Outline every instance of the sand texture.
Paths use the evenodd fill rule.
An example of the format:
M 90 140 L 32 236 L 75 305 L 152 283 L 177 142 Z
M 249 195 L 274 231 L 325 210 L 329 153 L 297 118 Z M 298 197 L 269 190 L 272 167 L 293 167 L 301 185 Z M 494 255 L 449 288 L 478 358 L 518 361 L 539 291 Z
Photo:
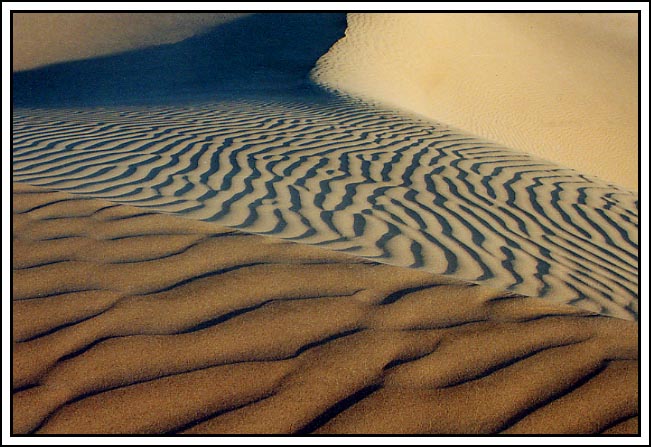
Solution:
M 211 222 L 232 228 L 350 253 L 375 261 L 422 270 L 525 295 L 573 304 L 594 312 L 635 320 L 638 312 L 638 194 L 520 152 L 513 151 L 440 124 L 324 94 L 302 95 L 283 93 L 259 97 L 176 105 L 38 109 L 17 109 L 14 114 L 13 180 Z
M 168 43 L 174 43 L 215 26 L 247 15 L 242 13 L 216 13 L 212 12 L 190 13 L 166 12 L 160 13 L 79 12 L 75 13 L 51 11 L 47 12 L 16 12 L 12 14 L 13 71 L 22 71 L 57 63 L 113 54 L 130 50 Z
M 637 429 L 637 325 L 633 322 L 597 315 L 575 307 L 522 297 L 414 270 L 380 264 L 350 255 L 257 235 L 244 234 L 212 224 L 14 183 L 13 198 L 13 420 L 15 433 L 528 433 L 635 433 Z
M 12 432 L 23 434 L 633 434 L 639 432 L 639 195 L 631 185 L 635 180 L 635 35 L 629 15 L 423 14 L 281 13 L 231 14 L 104 14 L 68 17 L 47 13 L 17 16 L 12 79 Z
M 347 32 L 319 62 L 314 72 L 317 81 L 331 88 L 415 112 L 513 148 L 527 152 L 634 190 L 638 188 L 638 41 L 636 13 L 486 13 L 356 13 L 348 14 Z

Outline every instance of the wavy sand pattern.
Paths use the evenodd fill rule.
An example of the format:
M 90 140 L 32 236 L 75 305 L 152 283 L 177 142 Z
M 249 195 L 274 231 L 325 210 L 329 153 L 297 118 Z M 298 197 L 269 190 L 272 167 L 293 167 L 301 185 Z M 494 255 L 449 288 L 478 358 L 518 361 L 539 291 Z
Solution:
M 343 13 L 250 14 L 179 42 L 13 73 L 12 177 L 13 181 L 13 431 L 22 434 L 105 433 L 139 434 L 476 433 L 636 433 L 638 429 L 638 193 L 485 140 L 443 124 L 348 97 L 315 85 L 320 73 L 338 66 L 327 54 L 355 33 Z
M 345 38 L 338 41 L 318 63 L 313 72 L 317 82 L 358 97 L 364 97 L 416 112 L 508 146 L 636 190 L 638 186 L 638 51 L 637 14 L 633 12 L 573 14 L 558 12 L 501 13 L 492 11 L 481 13 L 349 13 Z
M 633 322 L 596 315 L 579 309 L 454 281 L 420 271 L 384 265 L 341 253 L 221 228 L 213 224 L 147 212 L 140 209 L 14 183 L 13 200 L 14 242 L 14 430 L 18 433 L 580 433 L 633 433 L 637 431 L 637 325 Z
M 229 227 L 352 253 L 372 260 L 427 271 L 535 297 L 546 297 L 599 313 L 629 319 L 637 319 L 638 285 L 638 194 L 539 159 L 489 143 L 443 125 L 363 105 L 357 101 L 325 95 L 269 96 L 264 99 L 223 100 L 190 105 L 77 109 L 17 109 L 14 115 L 13 180 L 216 223 Z

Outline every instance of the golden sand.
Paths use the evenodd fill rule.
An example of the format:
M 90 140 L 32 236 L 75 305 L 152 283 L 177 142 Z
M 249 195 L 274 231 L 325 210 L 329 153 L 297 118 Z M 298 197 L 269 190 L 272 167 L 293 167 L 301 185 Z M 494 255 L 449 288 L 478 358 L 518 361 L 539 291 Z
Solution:
M 638 429 L 637 324 L 534 298 L 506 295 L 495 290 L 447 280 L 423 272 L 373 263 L 348 255 L 229 230 L 207 223 L 145 212 L 139 209 L 14 183 L 13 200 L 13 421 L 15 433 L 214 433 L 560 433 L 635 433 Z

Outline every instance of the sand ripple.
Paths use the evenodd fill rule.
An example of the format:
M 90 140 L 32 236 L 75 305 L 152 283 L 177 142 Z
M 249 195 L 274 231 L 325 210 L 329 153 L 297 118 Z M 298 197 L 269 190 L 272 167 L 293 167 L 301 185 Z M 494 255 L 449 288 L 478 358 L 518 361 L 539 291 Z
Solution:
M 15 433 L 600 433 L 632 433 L 637 431 L 637 326 L 631 322 L 596 315 L 577 308 L 509 294 L 408 269 L 380 264 L 349 255 L 221 228 L 213 224 L 144 212 L 136 208 L 16 184 L 14 188 L 14 304 L 13 416 Z
M 627 319 L 638 318 L 638 194 L 518 152 L 511 151 L 438 124 L 365 106 L 355 101 L 325 95 L 292 99 L 291 95 L 272 99 L 245 99 L 169 107 L 162 106 L 79 109 L 17 109 L 14 115 L 13 178 L 17 181 L 211 222 L 233 228 L 350 253 L 375 261 L 418 269 L 521 294 L 573 304 L 588 310 Z M 99 268 L 75 255 L 86 264 L 51 265 L 43 273 L 57 278 L 65 268 L 86 269 L 91 276 Z M 108 270 L 119 277 L 120 266 Z M 112 250 L 106 241 L 102 250 Z M 180 239 L 172 245 L 181 249 Z M 199 252 L 205 244 L 191 249 Z

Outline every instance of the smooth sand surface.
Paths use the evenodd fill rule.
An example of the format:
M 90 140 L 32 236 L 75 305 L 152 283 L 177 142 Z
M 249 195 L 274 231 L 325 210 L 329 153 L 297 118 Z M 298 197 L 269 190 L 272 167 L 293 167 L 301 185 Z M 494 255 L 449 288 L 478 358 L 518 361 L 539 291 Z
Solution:
M 498 292 L 492 289 L 451 281 L 423 272 L 373 263 L 353 256 L 221 228 L 213 224 L 148 212 L 135 208 L 14 183 L 13 198 L 13 432 L 18 433 L 466 433 L 635 433 L 637 429 L 637 325 L 632 322 L 595 315 L 577 308 Z
M 129 50 L 151 46 L 176 42 L 204 31 L 213 26 L 235 20 L 247 14 L 243 13 L 132 13 L 100 12 L 85 13 L 81 12 L 44 12 L 37 13 L 12 13 L 13 49 L 13 71 L 27 70 L 50 64 L 107 55 Z
M 631 13 L 349 13 L 347 34 L 321 60 L 314 73 L 317 81 L 338 90 L 412 111 L 511 147 L 528 152 L 634 190 L 638 189 L 637 14 Z

